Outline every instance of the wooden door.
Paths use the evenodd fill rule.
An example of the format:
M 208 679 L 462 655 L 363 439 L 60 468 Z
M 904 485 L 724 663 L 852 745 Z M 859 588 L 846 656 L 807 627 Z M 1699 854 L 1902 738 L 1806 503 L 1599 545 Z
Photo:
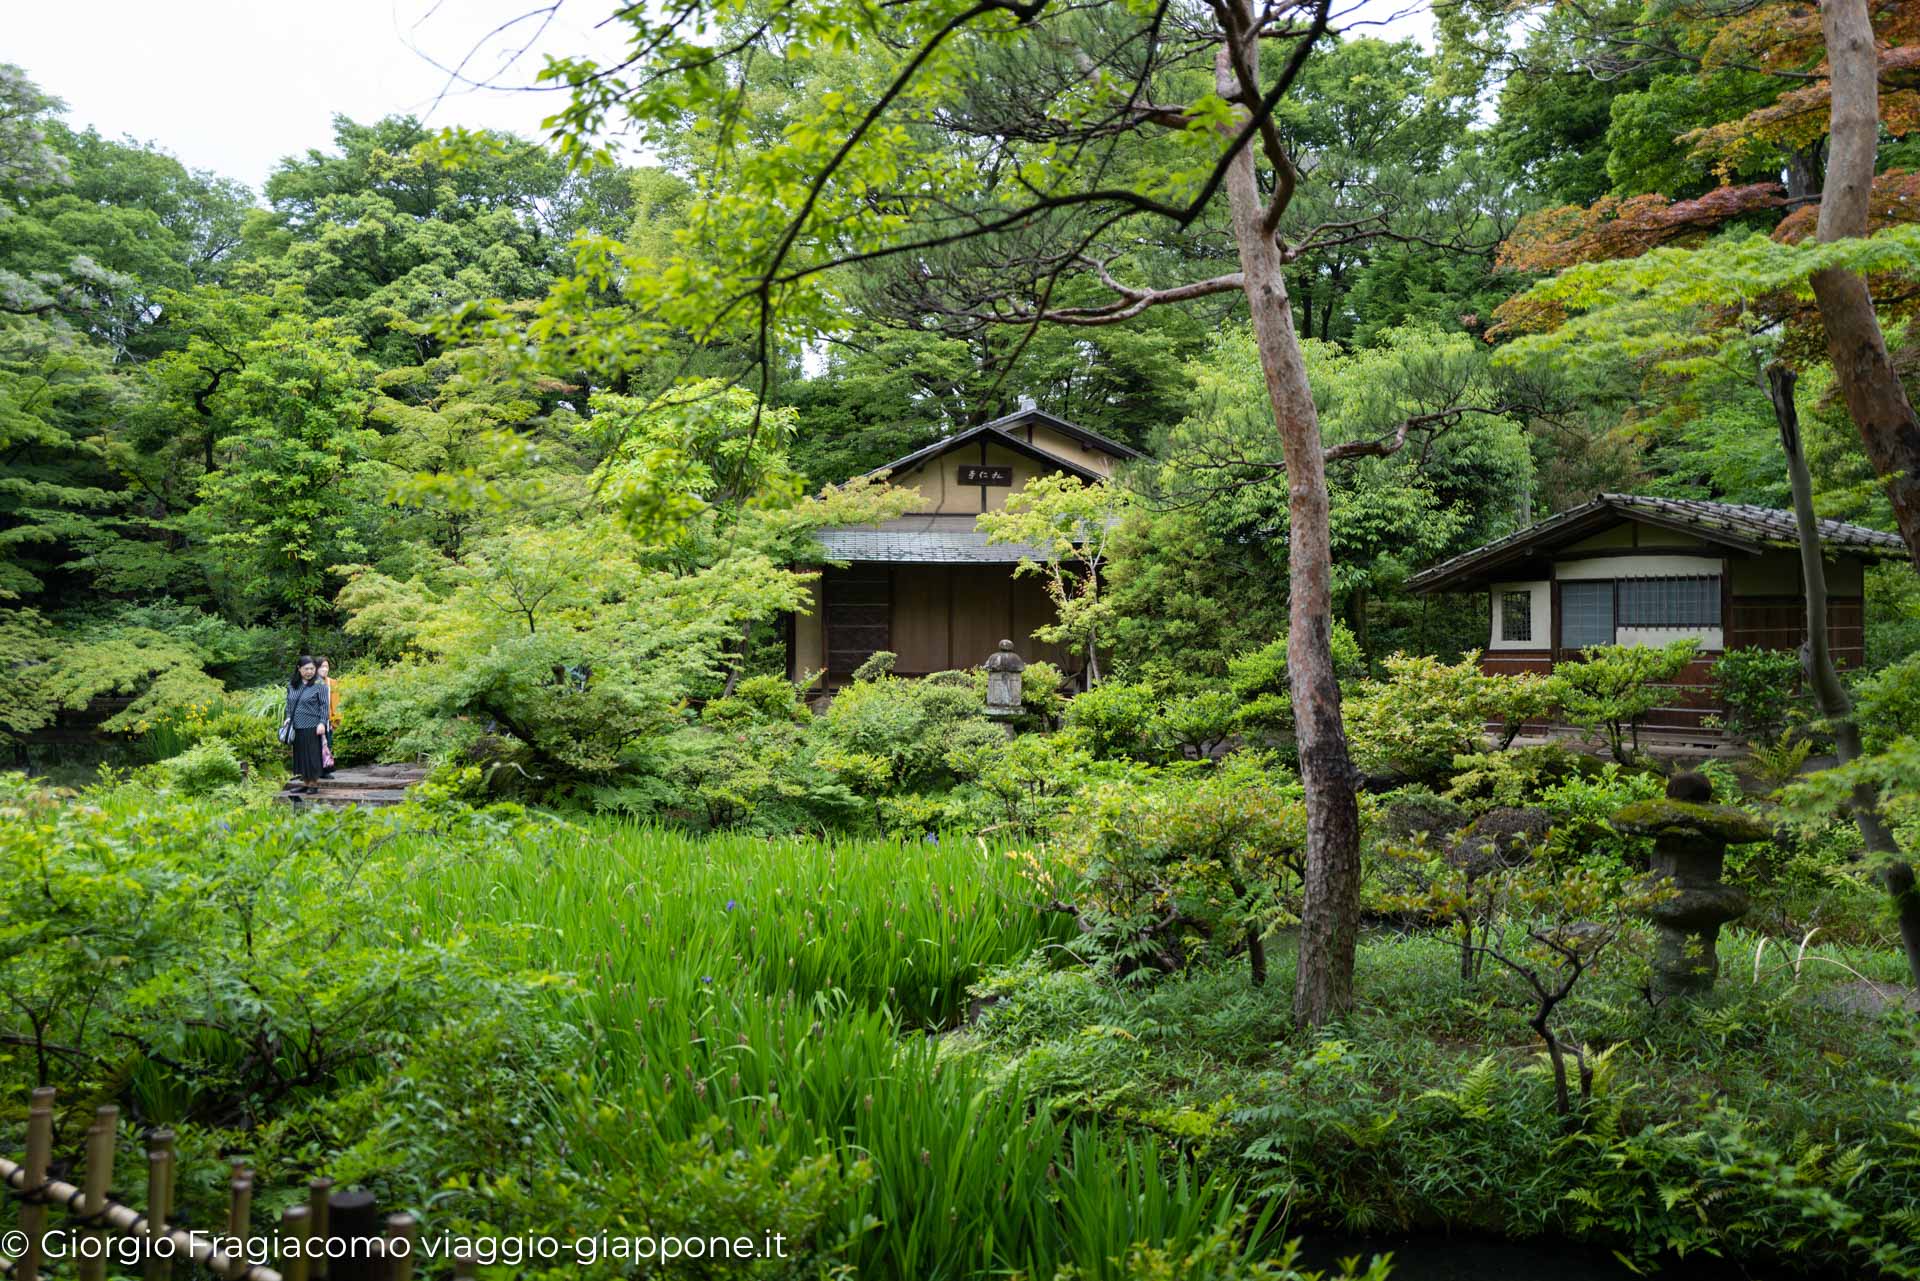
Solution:
M 856 564 L 844 569 L 827 569 L 823 577 L 824 626 L 827 670 L 830 677 L 847 677 L 877 651 L 891 649 L 892 582 L 889 566 Z

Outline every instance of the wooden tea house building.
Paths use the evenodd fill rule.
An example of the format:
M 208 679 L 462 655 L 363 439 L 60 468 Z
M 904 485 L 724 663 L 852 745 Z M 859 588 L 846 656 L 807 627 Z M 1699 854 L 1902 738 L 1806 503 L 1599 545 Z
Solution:
M 1489 599 L 1488 638 L 1481 662 L 1484 671 L 1502 673 L 1551 672 L 1556 664 L 1578 660 L 1584 647 L 1608 644 L 1662 644 L 1688 636 L 1699 640 L 1702 652 L 1671 688 L 1671 698 L 1647 717 L 1649 727 L 1694 730 L 1722 708 L 1711 687 L 1709 668 L 1725 650 L 1749 647 L 1796 650 L 1806 635 L 1796 520 L 1791 512 L 1748 505 L 1605 493 L 1597 499 L 1427 569 L 1409 580 L 1416 593 L 1485 591 Z M 1844 669 L 1864 662 L 1863 573 L 1866 562 L 1907 554 L 1900 537 L 1852 524 L 1822 519 L 1820 526 L 1829 595 L 1827 625 L 1835 662 Z
M 816 533 L 827 559 L 846 563 L 844 568 L 827 567 L 815 583 L 810 610 L 794 616 L 788 635 L 788 675 L 824 672 L 827 686 L 840 685 L 877 650 L 896 654 L 895 673 L 913 675 L 977 666 L 1007 638 L 1024 658 L 1052 662 L 1071 674 L 1084 665 L 1084 657 L 1032 639 L 1033 629 L 1055 621 L 1053 605 L 1036 577 L 1013 575 L 1021 558 L 1045 559 L 1042 550 L 1019 544 L 993 544 L 974 526 L 979 513 L 1003 509 L 1009 497 L 1038 476 L 1066 473 L 1089 483 L 1105 482 L 1120 463 L 1140 456 L 1134 449 L 1029 405 L 1011 414 L 947 437 L 873 471 L 898 486 L 918 490 L 924 501 L 915 513 L 878 524 L 827 528 Z

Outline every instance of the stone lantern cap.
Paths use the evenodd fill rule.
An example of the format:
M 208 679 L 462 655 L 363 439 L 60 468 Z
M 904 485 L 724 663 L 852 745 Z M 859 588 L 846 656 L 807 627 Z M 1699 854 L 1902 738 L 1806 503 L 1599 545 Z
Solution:
M 1611 821 L 1616 829 L 1630 834 L 1716 840 L 1725 844 L 1744 844 L 1770 839 L 1774 831 L 1766 823 L 1734 807 L 1667 798 L 1640 801 L 1627 805 L 1614 814 Z
M 996 651 L 988 656 L 983 665 L 986 671 L 1016 673 L 1024 671 L 1026 663 L 1015 650 L 1012 640 L 1004 639 L 998 643 Z

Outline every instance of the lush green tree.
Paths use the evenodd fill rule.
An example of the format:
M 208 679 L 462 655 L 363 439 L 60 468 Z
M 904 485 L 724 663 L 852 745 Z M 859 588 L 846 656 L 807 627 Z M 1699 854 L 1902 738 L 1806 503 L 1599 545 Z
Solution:
M 1084 650 L 1090 682 L 1100 680 L 1099 651 L 1113 617 L 1113 604 L 1101 591 L 1101 575 L 1109 557 L 1109 532 L 1119 523 L 1128 503 L 1125 491 L 1105 484 L 1087 484 L 1077 477 L 1062 474 L 1037 477 L 1008 498 L 1002 511 L 982 513 L 976 521 L 990 542 L 1024 544 L 1041 550 L 1044 559 L 1022 558 L 1015 573 L 1038 576 L 1054 606 L 1056 621 L 1035 630 L 1034 637 L 1045 643 L 1057 643 Z
M 1330 444 L 1350 454 L 1333 469 L 1329 491 L 1334 591 L 1364 649 L 1371 649 L 1375 614 L 1396 643 L 1419 619 L 1393 596 L 1400 582 L 1419 567 L 1512 529 L 1524 510 L 1533 474 L 1528 438 L 1516 417 L 1530 391 L 1503 383 L 1469 335 L 1412 329 L 1388 332 L 1380 346 L 1347 353 L 1330 344 L 1308 343 L 1305 354 Z M 1208 357 L 1189 368 L 1196 387 L 1192 412 L 1156 447 L 1156 462 L 1138 474 L 1151 506 L 1163 512 L 1115 548 L 1116 607 L 1132 620 L 1119 634 L 1151 644 L 1157 653 L 1218 671 L 1231 653 L 1261 644 L 1286 627 L 1275 611 L 1287 573 L 1285 466 L 1258 420 L 1257 360 L 1248 333 L 1232 328 L 1217 338 Z M 1369 447 L 1397 436 L 1416 444 L 1374 453 Z M 1420 649 L 1445 641 L 1428 635 Z
M 366 420 L 374 369 L 359 355 L 359 343 L 333 321 L 286 317 L 275 322 L 241 348 L 241 366 L 233 376 L 230 406 L 232 433 L 224 440 L 220 466 L 201 478 L 199 503 L 182 523 L 203 548 L 221 600 L 230 612 L 250 618 L 267 609 L 297 619 L 303 643 L 334 594 L 332 567 L 363 559 L 392 471 L 373 457 L 374 432 Z
M 249 268 L 237 278 L 264 291 L 274 281 L 295 281 L 306 291 L 318 315 L 340 319 L 367 344 L 370 357 L 383 366 L 422 364 L 440 353 L 440 343 L 420 322 L 482 298 L 528 298 L 543 291 L 573 232 L 585 224 L 617 218 L 624 204 L 619 184 L 603 180 L 582 191 L 552 152 L 509 135 L 486 132 L 462 134 L 456 147 L 428 147 L 429 132 L 411 117 L 390 117 L 368 126 L 336 116 L 334 150 L 286 160 L 264 187 L 271 210 L 257 214 L 245 230 Z
M 1302 337 L 1362 341 L 1414 319 L 1451 328 L 1499 299 L 1484 289 L 1492 251 L 1511 218 L 1506 184 L 1470 128 L 1475 84 L 1452 84 L 1438 74 L 1438 59 L 1412 42 L 1349 37 L 1330 44 L 1304 66 L 1300 82 L 1275 114 L 1279 132 L 1299 168 L 1313 175 L 1290 207 L 1282 228 L 1296 241 L 1296 304 Z
M 1500 89 L 1494 151 L 1503 170 L 1531 194 L 1555 204 L 1587 204 L 1606 194 L 1614 184 L 1608 172 L 1610 132 L 1614 98 L 1642 87 L 1652 74 L 1641 61 L 1618 58 L 1596 27 L 1622 24 L 1640 7 L 1628 0 L 1596 6 L 1550 6 L 1541 10 Z

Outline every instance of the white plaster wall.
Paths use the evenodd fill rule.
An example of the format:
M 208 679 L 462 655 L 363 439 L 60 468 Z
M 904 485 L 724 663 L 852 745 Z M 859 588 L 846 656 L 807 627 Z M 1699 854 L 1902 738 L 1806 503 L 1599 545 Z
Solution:
M 1703 650 L 1718 651 L 1724 649 L 1724 633 L 1722 628 L 1682 628 L 1616 627 L 1616 642 L 1623 645 L 1661 646 L 1680 639 L 1698 639 Z
M 1545 650 L 1551 647 L 1551 583 L 1544 581 L 1500 583 L 1492 585 L 1492 623 L 1488 648 L 1494 650 Z M 1503 642 L 1503 597 L 1506 592 L 1529 591 L 1531 607 L 1531 640 L 1524 642 Z
M 1554 570 L 1560 581 L 1641 577 L 1720 575 L 1723 562 L 1718 558 L 1666 555 L 1637 555 L 1633 556 L 1601 557 L 1557 562 Z

